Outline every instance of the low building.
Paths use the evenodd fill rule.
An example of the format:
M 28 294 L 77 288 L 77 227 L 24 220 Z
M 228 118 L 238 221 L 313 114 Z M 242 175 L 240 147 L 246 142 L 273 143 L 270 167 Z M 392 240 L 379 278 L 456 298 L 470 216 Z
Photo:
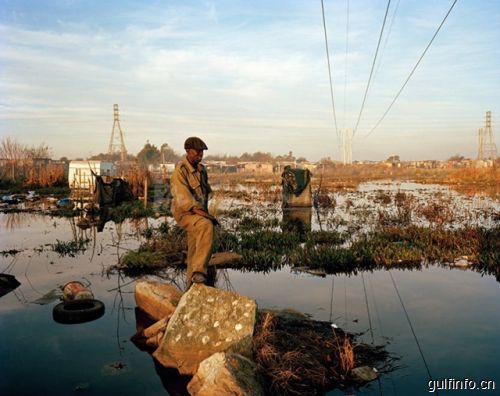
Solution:
M 71 161 L 69 165 L 68 180 L 69 187 L 72 189 L 89 190 L 93 190 L 95 183 L 95 178 L 92 172 L 99 176 L 107 176 L 111 178 L 116 176 L 116 167 L 112 162 L 95 160 L 90 160 L 86 161 Z
M 317 165 L 315 163 L 304 161 L 306 162 L 301 162 L 297 164 L 297 167 L 300 169 L 307 169 L 311 171 L 317 169 Z
M 176 164 L 174 163 L 162 163 L 155 165 L 151 164 L 148 166 L 148 170 L 153 173 L 170 174 L 172 174 L 175 169 Z
M 271 163 L 249 162 L 245 162 L 241 163 L 238 163 L 238 168 L 240 172 L 261 173 L 272 173 L 273 171 L 273 166 Z

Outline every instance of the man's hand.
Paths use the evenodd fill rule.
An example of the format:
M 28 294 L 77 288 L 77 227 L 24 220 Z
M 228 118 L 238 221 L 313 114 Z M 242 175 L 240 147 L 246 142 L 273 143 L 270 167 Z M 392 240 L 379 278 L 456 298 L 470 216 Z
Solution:
M 207 212 L 200 208 L 195 207 L 191 209 L 193 213 L 204 217 L 210 220 L 211 220 L 214 225 L 220 225 L 220 224 L 216 218 Z

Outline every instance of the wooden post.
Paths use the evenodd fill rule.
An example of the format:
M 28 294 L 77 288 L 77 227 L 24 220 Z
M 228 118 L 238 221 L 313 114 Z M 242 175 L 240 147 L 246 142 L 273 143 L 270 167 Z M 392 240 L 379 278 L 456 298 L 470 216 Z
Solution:
M 80 205 L 83 206 L 82 199 L 82 177 L 81 170 L 83 169 L 78 169 L 79 179 L 79 186 L 78 193 L 79 197 Z
M 144 183 L 144 208 L 147 208 L 148 194 L 148 178 L 149 177 L 145 176 Z

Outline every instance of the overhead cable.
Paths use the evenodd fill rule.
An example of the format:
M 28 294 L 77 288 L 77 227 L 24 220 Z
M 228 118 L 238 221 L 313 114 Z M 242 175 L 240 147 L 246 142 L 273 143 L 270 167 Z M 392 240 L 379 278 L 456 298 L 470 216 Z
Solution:
M 347 81 L 348 59 L 349 37 L 349 15 L 350 7 L 349 0 L 346 0 L 346 9 L 347 7 L 346 16 L 346 36 L 345 57 L 345 62 L 344 83 L 344 105 L 343 124 L 343 128 L 345 128 L 346 110 L 346 95 Z
M 365 137 L 368 137 L 380 124 L 384 119 L 391 109 L 394 104 L 397 100 L 405 87 L 417 68 L 436 37 L 454 7 L 458 0 L 454 0 L 454 1 L 443 19 L 437 29 L 427 46 L 420 57 L 407 78 L 396 95 L 387 109 L 382 116 L 378 121 L 375 126 L 371 129 Z
M 361 272 L 362 281 L 363 285 L 365 301 L 366 306 L 367 310 L 369 325 L 371 337 L 371 342 L 373 346 L 374 343 L 374 337 L 372 324 L 370 311 L 367 294 L 364 276 L 363 272 Z
M 382 47 L 381 53 L 377 63 L 377 65 L 374 72 L 374 78 L 376 77 L 382 61 L 388 41 L 392 31 L 392 29 L 395 19 L 397 13 L 399 8 L 400 0 L 398 0 L 395 7 L 393 12 L 391 18 L 384 43 Z
M 334 97 L 334 93 L 332 77 L 330 61 L 329 49 L 328 42 L 326 26 L 324 6 L 323 0 L 321 0 L 322 14 L 323 24 L 324 30 L 325 44 L 327 60 L 329 78 L 330 86 L 330 90 L 332 106 L 334 121 L 335 129 L 338 139 L 339 137 L 336 115 Z
M 386 9 L 377 45 L 376 50 L 372 64 L 370 73 L 363 99 L 359 114 L 357 120 L 356 124 L 353 131 L 353 138 L 357 130 L 364 107 L 369 89 L 378 53 L 386 22 L 391 0 L 388 0 Z
M 405 314 L 406 318 L 414 338 L 422 359 L 428 375 L 430 381 L 434 380 L 433 379 L 432 375 L 431 375 L 429 367 L 425 358 L 421 347 L 416 334 L 409 316 L 398 289 L 396 285 L 396 283 L 392 274 L 390 270 L 387 272 L 389 272 L 393 285 L 398 297 L 401 305 Z
M 331 295 L 330 298 L 330 312 L 329 319 L 330 323 L 332 322 L 333 312 L 334 293 L 335 281 L 334 283 L 335 277 L 335 275 L 332 275 Z

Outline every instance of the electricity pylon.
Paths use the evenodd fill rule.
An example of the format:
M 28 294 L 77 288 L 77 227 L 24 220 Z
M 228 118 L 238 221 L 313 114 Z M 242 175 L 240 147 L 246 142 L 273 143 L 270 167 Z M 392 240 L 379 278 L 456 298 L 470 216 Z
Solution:
M 493 137 L 491 117 L 491 111 L 487 111 L 485 119 L 485 127 L 480 129 L 478 135 L 479 135 L 478 150 L 478 160 L 489 160 L 487 159 L 495 160 L 497 157 L 497 148 L 494 142 Z
M 125 147 L 123 133 L 120 125 L 118 104 L 114 104 L 113 108 L 114 118 L 110 142 L 109 145 L 108 154 L 112 155 L 116 153 L 120 153 L 120 158 L 123 163 L 126 160 L 127 152 Z

